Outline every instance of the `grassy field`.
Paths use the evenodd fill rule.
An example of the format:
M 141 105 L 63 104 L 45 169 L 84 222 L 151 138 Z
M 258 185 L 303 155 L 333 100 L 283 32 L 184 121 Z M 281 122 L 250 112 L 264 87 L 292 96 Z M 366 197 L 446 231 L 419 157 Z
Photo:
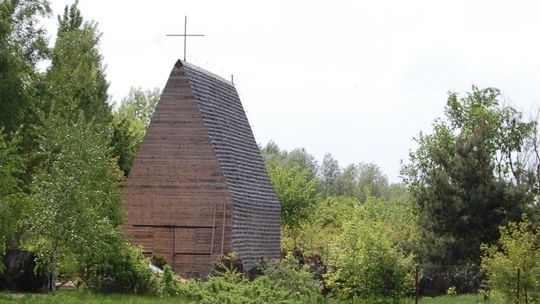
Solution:
M 38 294 L 24 295 L 14 294 L 16 295 L 4 294 L 0 294 L 0 304 L 8 303 L 37 304 L 43 304 L 47 303 L 58 304 L 69 304 L 82 303 L 97 304 L 101 303 L 106 304 L 152 304 L 156 303 L 165 304 L 177 304 L 192 303 L 188 299 L 175 297 L 165 298 L 161 298 L 149 296 L 130 295 L 118 294 L 92 294 L 81 292 L 60 292 L 55 295 L 45 294 Z
M 496 300 L 485 301 L 482 295 L 460 295 L 458 296 L 444 296 L 432 298 L 426 297 L 420 299 L 418 303 L 425 304 L 503 304 L 502 302 L 494 301 Z M 414 303 L 414 300 L 402 302 L 405 303 Z
M 421 298 L 418 302 L 420 304 L 504 304 L 504 303 L 492 300 L 488 301 L 485 301 L 482 295 L 456 295 L 454 296 L 441 296 L 432 298 L 426 297 Z M 413 298 L 400 300 L 400 304 L 414 304 L 415 302 Z M 360 304 L 364 303 L 368 304 L 382 303 L 386 303 L 388 302 L 383 302 L 379 301 L 365 302 L 366 301 L 352 302 L 354 304 Z M 338 304 L 352 303 L 350 302 L 331 302 L 330 303 L 334 304 Z
M 152 304 L 156 303 L 163 304 L 175 304 L 194 303 L 188 299 L 175 297 L 165 298 L 161 298 L 146 296 L 111 294 L 104 295 L 102 294 L 90 294 L 82 292 L 60 292 L 56 295 L 38 294 L 27 295 L 0 293 L 0 304 L 6 303 L 41 304 L 49 303 L 68 304 L 83 303 L 96 304 L 100 303 L 109 304 L 115 304 L 119 303 L 126 304 Z M 483 297 L 479 295 L 464 295 L 462 296 L 447 296 L 432 298 L 422 298 L 418 303 L 425 304 L 503 304 L 495 301 L 484 301 Z M 414 303 L 414 299 L 405 299 L 400 303 L 409 304 Z M 332 301 L 328 303 L 340 304 L 350 302 Z M 370 303 L 380 303 L 378 300 Z M 356 303 L 367 303 L 365 302 L 353 302 Z

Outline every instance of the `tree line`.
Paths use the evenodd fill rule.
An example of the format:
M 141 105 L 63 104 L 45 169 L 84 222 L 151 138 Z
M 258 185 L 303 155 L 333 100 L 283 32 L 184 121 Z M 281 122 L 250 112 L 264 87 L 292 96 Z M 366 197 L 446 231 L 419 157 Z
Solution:
M 54 290 L 58 273 L 64 271 L 59 265 L 75 265 L 71 269 L 89 278 L 98 276 L 96 266 L 108 258 L 104 253 L 123 252 L 128 257 L 131 249 L 119 230 L 122 219 L 122 185 L 159 97 L 159 90 L 133 89 L 116 110 L 111 107 L 102 55 L 99 50 L 100 33 L 95 22 L 84 20 L 76 2 L 58 16 L 58 29 L 54 43 L 50 48 L 47 34 L 38 20 L 52 15 L 48 1 L 20 1 L 2 0 L 0 6 L 0 254 L 4 255 L 7 250 L 23 249 L 32 252 L 45 272 L 49 274 L 50 289 Z M 37 65 L 50 62 L 42 72 Z
M 473 87 L 467 94 L 449 93 L 443 117 L 435 119 L 431 132 L 419 134 L 414 140 L 416 145 L 401 168 L 402 183 L 391 183 L 376 164 L 360 163 L 343 166 L 329 153 L 319 162 L 306 149 L 282 150 L 274 141 L 259 147 L 282 209 L 282 248 L 286 261 L 294 261 L 294 268 L 265 270 L 266 275 L 277 280 L 282 274 L 308 282 L 310 292 L 318 288 L 321 294 L 348 299 L 383 296 L 397 298 L 411 290 L 411 271 L 415 263 L 435 265 L 464 265 L 488 274 L 493 290 L 507 288 L 498 278 L 505 265 L 539 267 L 537 259 L 540 244 L 539 223 L 540 159 L 538 119 L 525 119 L 522 113 L 503 102 L 498 89 Z M 39 21 L 52 15 L 48 0 L 0 0 L 0 256 L 19 250 L 32 253 L 38 262 L 36 271 L 47 275 L 50 290 L 54 290 L 57 276 L 79 276 L 88 289 L 145 293 L 156 289 L 156 281 L 139 249 L 132 247 L 119 229 L 122 222 L 122 187 L 159 98 L 160 90 L 133 89 L 116 107 L 111 106 L 103 59 L 99 51 L 100 33 L 95 22 L 85 20 L 75 2 L 58 17 L 58 31 L 52 46 Z M 168 289 L 178 292 L 174 277 L 168 272 Z M 272 285 L 262 279 L 257 282 L 266 288 Z M 480 288 L 480 282 L 473 280 L 474 292 Z M 510 243 L 513 237 L 523 240 L 520 244 Z M 0 262 L 0 273 L 8 270 Z M 536 254 L 523 256 L 523 250 Z M 37 67 L 46 62 L 44 70 Z
M 271 178 L 282 206 L 283 240 L 282 248 L 294 253 L 301 260 L 317 261 L 323 265 L 322 281 L 339 292 L 348 291 L 347 298 L 368 293 L 364 288 L 374 281 L 378 287 L 391 286 L 394 292 L 409 284 L 405 269 L 413 270 L 413 264 L 427 265 L 432 269 L 467 269 L 465 277 L 453 278 L 456 273 L 425 272 L 423 278 L 463 292 L 476 292 L 486 285 L 484 275 L 493 278 L 502 278 L 494 273 L 495 269 L 500 272 L 503 264 L 521 267 L 526 264 L 540 266 L 517 252 L 526 247 L 534 257 L 539 251 L 539 202 L 540 162 L 538 146 L 538 124 L 536 119 L 524 119 L 523 113 L 504 103 L 497 88 L 480 88 L 473 86 L 471 92 L 461 95 L 453 92 L 449 93 L 445 108 L 445 116 L 434 120 L 432 132 L 419 134 L 414 140 L 417 146 L 402 165 L 401 171 L 402 183 L 391 184 L 375 164 L 353 164 L 343 167 L 328 153 L 320 163 L 303 149 L 284 151 L 271 142 L 261 149 Z M 509 243 L 508 235 L 513 233 L 525 243 Z M 370 272 L 369 282 L 361 280 Z M 511 273 L 516 270 L 506 268 L 504 273 Z M 461 286 L 452 286 L 459 278 Z M 539 277 L 535 276 L 527 278 L 532 282 Z M 376 293 L 389 293 L 379 289 Z

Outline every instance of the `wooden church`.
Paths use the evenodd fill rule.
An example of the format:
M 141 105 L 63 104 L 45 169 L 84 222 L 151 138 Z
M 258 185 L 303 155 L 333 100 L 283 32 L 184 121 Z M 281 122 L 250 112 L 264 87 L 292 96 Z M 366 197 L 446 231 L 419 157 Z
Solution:
M 257 144 L 236 90 L 232 83 L 205 70 L 179 60 L 173 68 L 127 179 L 125 207 L 126 220 L 123 229 L 132 239 L 134 243 L 142 246 L 146 255 L 159 255 L 165 258 L 176 273 L 191 277 L 200 277 L 209 273 L 220 254 L 236 252 L 246 271 L 252 268 L 260 258 L 280 258 L 280 206 L 270 181 Z

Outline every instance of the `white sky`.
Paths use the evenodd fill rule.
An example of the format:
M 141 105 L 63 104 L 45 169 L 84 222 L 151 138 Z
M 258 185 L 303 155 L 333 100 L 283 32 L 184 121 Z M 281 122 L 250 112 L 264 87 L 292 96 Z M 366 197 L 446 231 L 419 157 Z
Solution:
M 188 32 L 207 36 L 188 39 L 187 61 L 228 79 L 232 75 L 258 142 L 264 144 L 272 139 L 285 150 L 303 146 L 320 160 L 326 152 L 331 152 L 343 166 L 355 162 L 377 163 L 392 182 L 399 182 L 400 159 L 406 160 L 410 149 L 415 147 L 412 138 L 422 131 L 429 133 L 433 119 L 442 115 L 448 91 L 468 92 L 472 85 L 498 87 L 513 106 L 528 114 L 540 104 L 540 1 L 453 0 L 445 1 L 221 1 L 146 1 L 80 0 L 79 6 L 86 20 L 95 20 L 103 33 L 101 46 L 113 100 L 119 100 L 129 92 L 130 87 L 163 88 L 174 63 L 183 56 L 183 38 L 165 37 L 169 33 L 183 33 L 184 15 L 188 15 Z M 56 17 L 70 1 L 52 1 L 55 17 L 49 20 L 47 26 L 51 35 L 55 32 Z

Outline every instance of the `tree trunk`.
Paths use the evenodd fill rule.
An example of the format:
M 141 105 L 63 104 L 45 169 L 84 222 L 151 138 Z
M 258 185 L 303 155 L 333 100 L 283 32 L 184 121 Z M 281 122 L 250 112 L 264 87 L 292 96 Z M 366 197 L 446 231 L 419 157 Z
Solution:
M 57 259 L 56 255 L 57 255 L 56 251 L 53 251 L 51 258 L 50 265 L 50 290 L 53 294 L 54 293 L 56 292 L 57 272 Z

